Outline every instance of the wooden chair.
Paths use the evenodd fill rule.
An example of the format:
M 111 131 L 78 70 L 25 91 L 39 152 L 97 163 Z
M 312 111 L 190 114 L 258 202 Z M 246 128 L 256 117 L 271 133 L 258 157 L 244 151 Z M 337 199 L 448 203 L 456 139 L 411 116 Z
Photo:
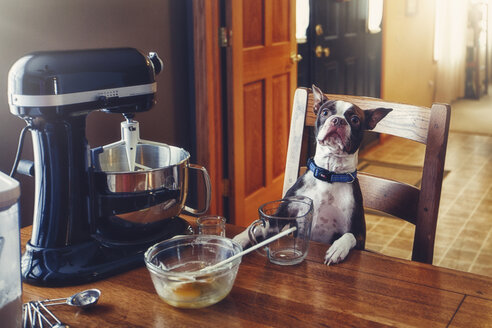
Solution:
M 450 106 L 445 104 L 435 104 L 430 108 L 414 106 L 388 102 L 373 98 L 327 94 L 328 99 L 338 99 L 353 103 L 363 109 L 382 107 L 394 109 L 380 122 L 373 131 L 413 140 L 426 145 L 421 184 L 420 188 L 404 183 L 360 172 L 358 174 L 364 202 L 364 207 L 376 210 L 407 221 L 415 225 L 415 230 L 412 256 L 412 260 L 432 264 L 436 228 L 444 169 L 444 165 L 450 120 Z M 307 127 L 314 126 L 316 117 L 312 109 L 313 95 L 310 89 L 298 88 L 295 93 L 292 113 L 284 182 L 283 195 L 292 186 L 300 174 L 302 165 L 306 165 L 308 138 L 309 133 Z

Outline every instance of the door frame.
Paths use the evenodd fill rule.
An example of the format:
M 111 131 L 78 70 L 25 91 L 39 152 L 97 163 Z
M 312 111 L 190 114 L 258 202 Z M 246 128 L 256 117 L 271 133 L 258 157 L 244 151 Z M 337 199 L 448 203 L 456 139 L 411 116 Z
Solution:
M 212 194 L 209 212 L 218 215 L 224 215 L 224 198 L 227 194 L 227 183 L 224 179 L 224 156 L 223 141 L 227 131 L 223 131 L 223 100 L 221 74 L 221 60 L 219 44 L 220 12 L 221 0 L 192 0 L 193 55 L 194 69 L 194 87 L 196 130 L 196 147 L 197 163 L 206 167 L 211 179 Z

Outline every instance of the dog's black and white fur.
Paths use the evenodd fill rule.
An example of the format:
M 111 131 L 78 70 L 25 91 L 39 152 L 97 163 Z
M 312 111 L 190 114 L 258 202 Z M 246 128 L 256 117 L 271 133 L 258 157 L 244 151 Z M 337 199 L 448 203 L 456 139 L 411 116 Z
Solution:
M 323 181 L 315 177 L 312 170 L 307 170 L 287 192 L 285 197 L 298 196 L 307 196 L 313 200 L 313 219 L 311 240 L 331 244 L 325 256 L 325 264 L 338 263 L 344 260 L 352 248 L 364 249 L 365 239 L 365 223 L 361 191 L 357 177 L 346 182 L 331 182 Z M 358 152 L 363 136 L 364 130 L 372 130 L 379 121 L 387 115 L 392 109 L 382 108 L 367 110 L 362 110 L 354 104 L 342 101 L 329 100 L 320 89 L 313 85 L 312 89 L 314 97 L 313 111 L 317 116 L 315 127 L 316 147 L 314 162 L 317 166 L 336 174 L 355 173 L 357 168 L 358 158 Z M 233 238 L 247 248 L 249 244 L 248 232 L 244 231 Z M 263 231 L 263 237 L 267 237 L 268 231 Z

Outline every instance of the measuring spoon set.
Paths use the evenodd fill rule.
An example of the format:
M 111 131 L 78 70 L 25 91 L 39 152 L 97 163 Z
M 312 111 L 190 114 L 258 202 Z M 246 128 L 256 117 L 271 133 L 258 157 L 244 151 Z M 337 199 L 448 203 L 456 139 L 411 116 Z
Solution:
M 50 299 L 39 301 L 31 301 L 23 304 L 23 328 L 31 328 L 38 327 L 42 328 L 46 327 L 61 328 L 69 327 L 68 325 L 60 321 L 47 307 L 58 305 L 67 305 L 82 308 L 86 308 L 95 305 L 99 299 L 101 292 L 97 289 L 89 289 L 77 293 L 69 297 L 64 298 Z

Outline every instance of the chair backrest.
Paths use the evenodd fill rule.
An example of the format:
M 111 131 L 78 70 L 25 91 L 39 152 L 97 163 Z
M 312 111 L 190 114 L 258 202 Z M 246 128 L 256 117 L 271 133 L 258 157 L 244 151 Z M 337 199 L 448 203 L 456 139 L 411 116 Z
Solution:
M 394 109 L 385 118 L 378 123 L 374 131 L 412 140 L 426 145 L 420 188 L 401 182 L 368 174 L 363 172 L 357 173 L 363 196 L 364 207 L 373 209 L 407 221 L 415 225 L 415 230 L 412 256 L 412 260 L 427 263 L 432 263 L 436 228 L 444 169 L 444 164 L 447 145 L 451 109 L 449 105 L 443 104 L 433 104 L 431 108 L 415 106 L 389 102 L 374 98 L 341 95 L 327 94 L 329 100 L 343 100 L 354 104 L 363 109 L 382 107 Z M 313 94 L 310 89 L 298 88 L 294 97 L 285 173 L 283 195 L 295 183 L 301 171 L 301 165 L 305 165 L 307 158 L 308 134 L 306 127 L 314 126 L 316 117 L 312 109 L 313 105 Z

